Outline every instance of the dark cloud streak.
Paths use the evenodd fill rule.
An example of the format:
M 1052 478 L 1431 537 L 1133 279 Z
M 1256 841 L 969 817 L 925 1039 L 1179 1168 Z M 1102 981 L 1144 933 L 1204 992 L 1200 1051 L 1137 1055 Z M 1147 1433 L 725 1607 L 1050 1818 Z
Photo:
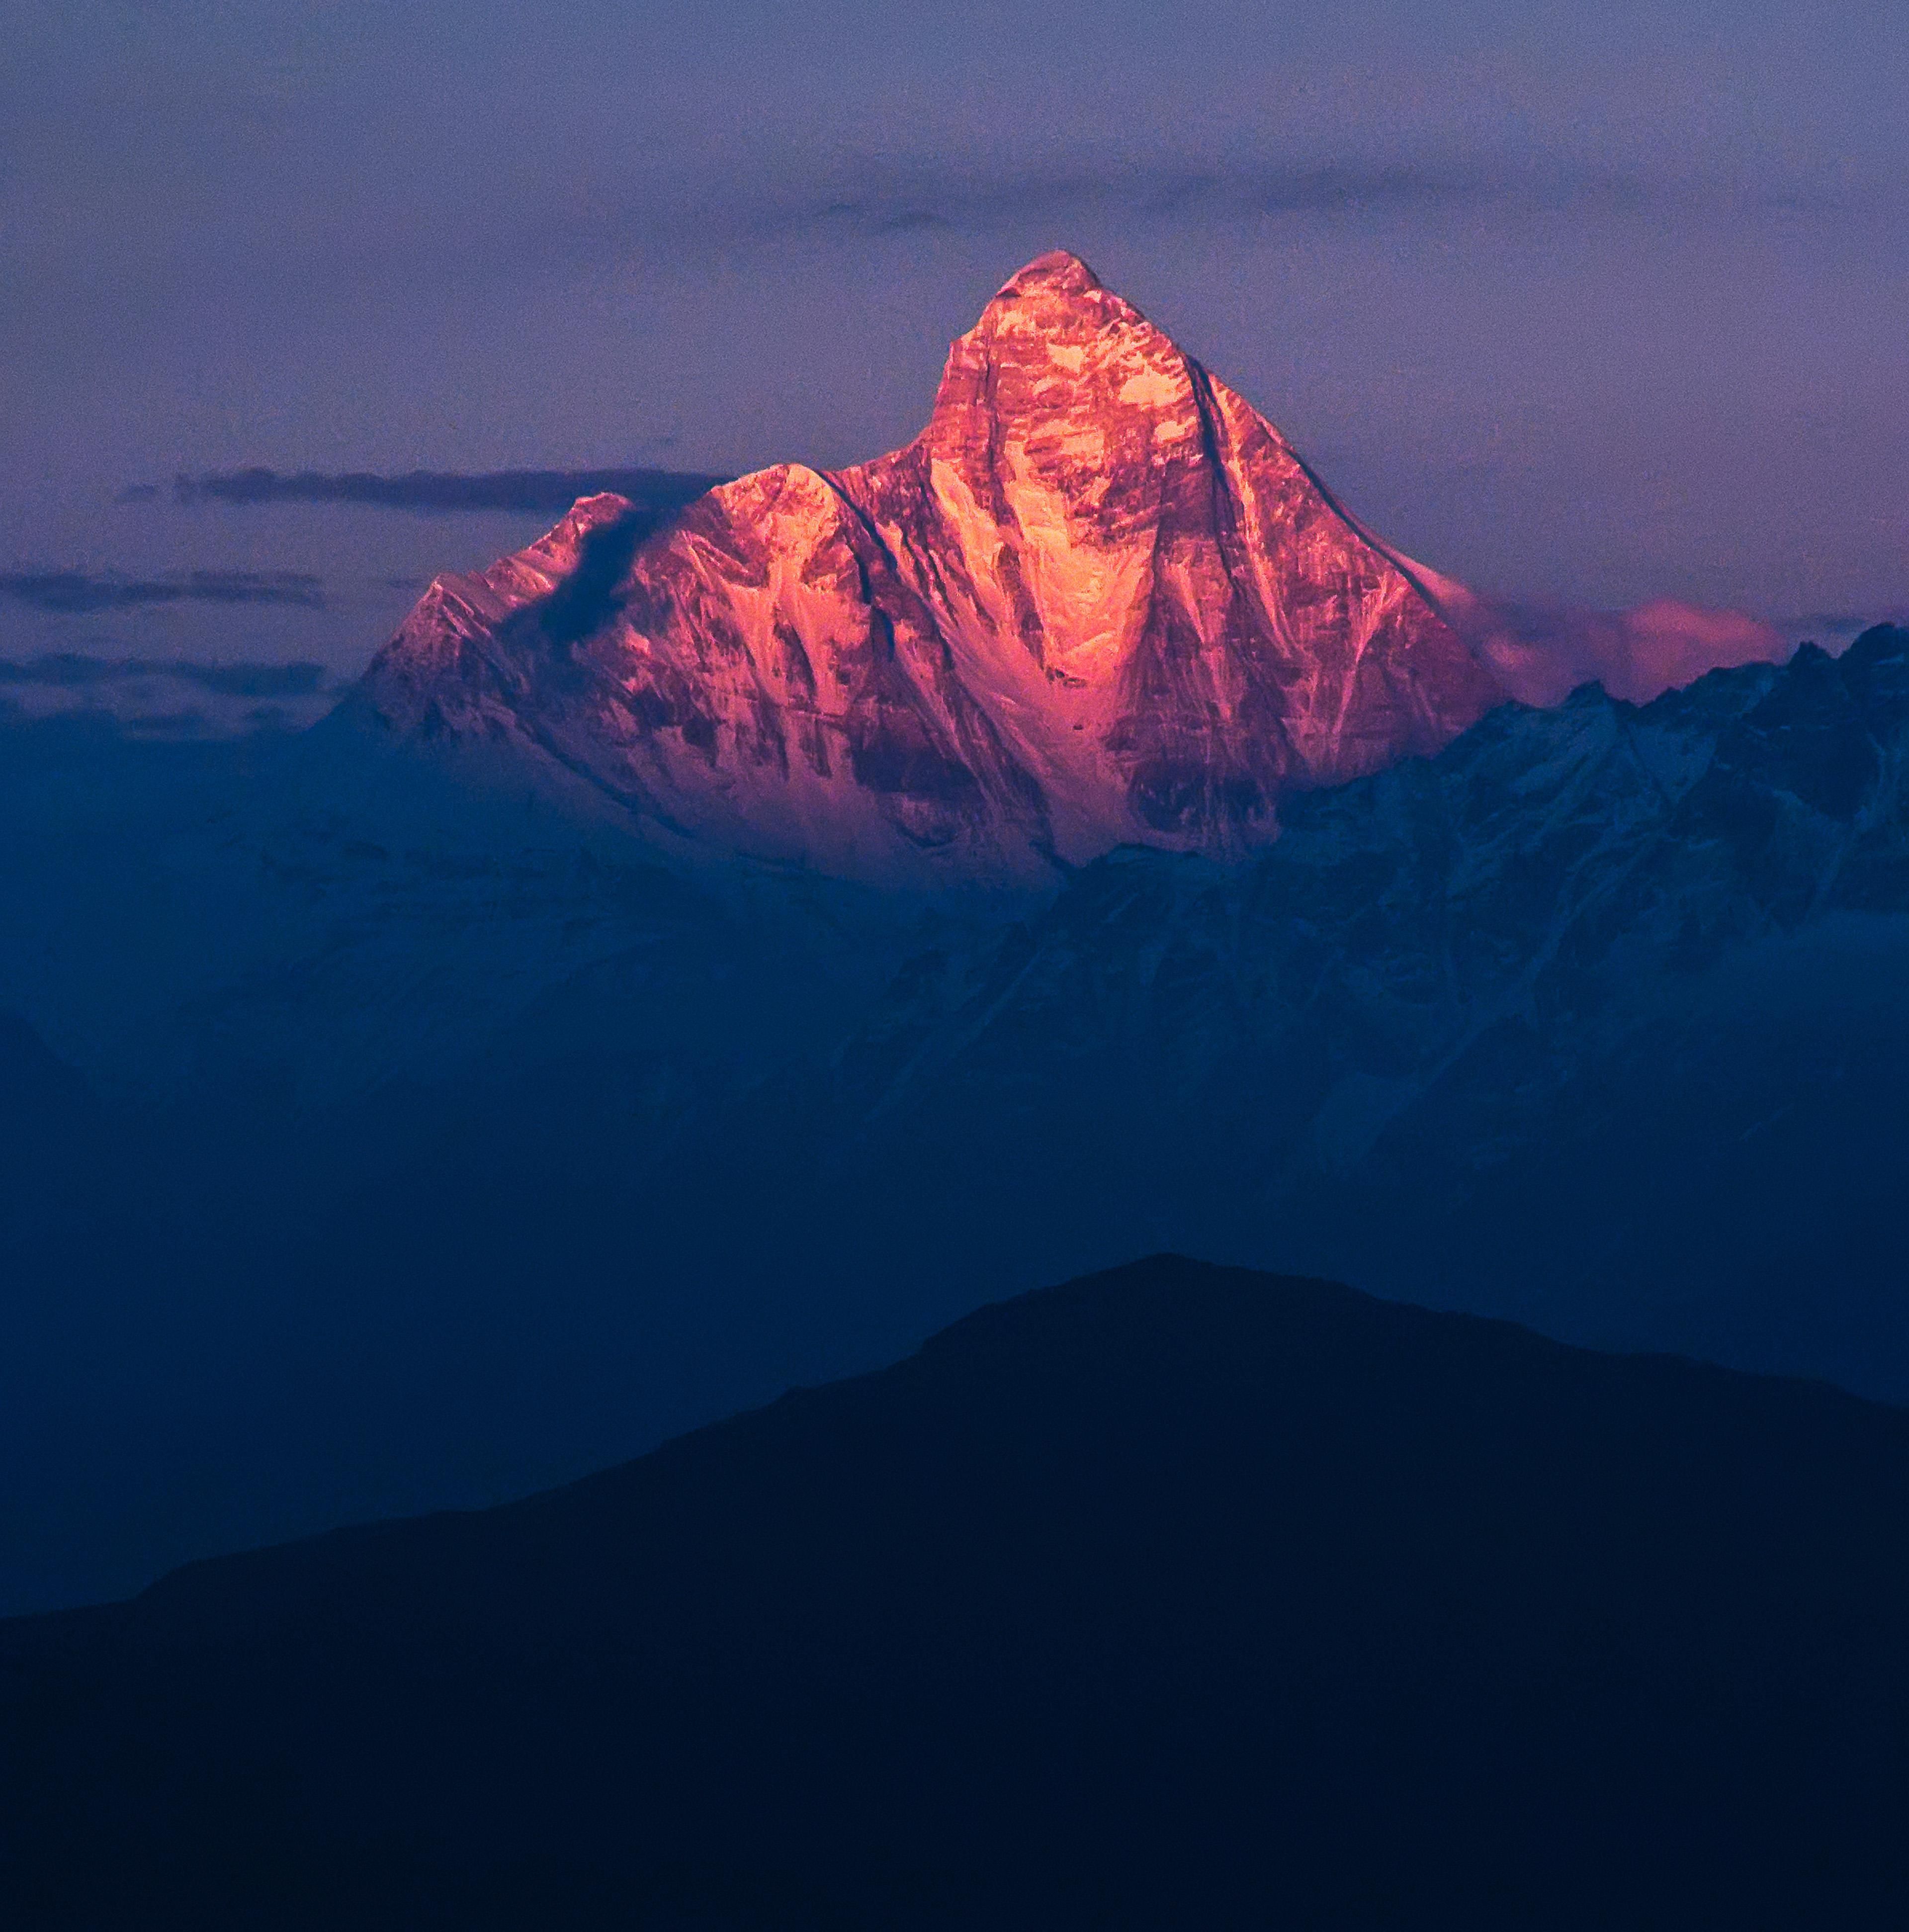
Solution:
M 498 512 L 562 514 L 580 497 L 610 492 L 628 498 L 639 512 L 655 519 L 673 514 L 727 478 L 723 476 L 637 468 L 571 471 L 514 470 L 470 474 L 417 471 L 394 476 L 360 472 L 328 474 L 306 471 L 289 474 L 254 467 L 241 471 L 176 478 L 174 494 L 181 502 L 212 502 L 241 506 L 271 503 L 340 504 L 430 512 Z
M 1252 158 L 1233 164 L 1182 164 L 1165 158 L 1085 160 L 992 172 L 868 160 L 824 196 L 767 204 L 741 182 L 699 196 L 704 232 L 726 206 L 740 234 L 757 241 L 830 231 L 880 236 L 922 230 L 988 232 L 1012 221 L 1114 214 L 1144 220 L 1229 225 L 1278 218 L 1334 222 L 1431 220 L 1489 213 L 1503 216 L 1832 214 L 1847 208 L 1845 200 L 1809 185 L 1660 177 L 1557 160 L 1475 155 L 1395 163 L 1350 160 L 1287 164 Z M 651 226 L 653 214 L 634 216 L 631 226 Z
M 190 602 L 223 604 L 279 604 L 314 609 L 325 608 L 321 578 L 306 574 L 196 572 L 172 578 L 137 579 L 72 572 L 21 572 L 0 573 L 0 597 L 46 612 L 73 615 Z
M 214 664 L 181 659 L 109 658 L 71 653 L 54 653 L 19 662 L 0 659 L 0 684 L 63 689 L 90 688 L 136 680 L 163 679 L 192 686 L 217 696 L 260 699 L 313 696 L 324 689 L 327 674 L 325 667 L 310 662 Z

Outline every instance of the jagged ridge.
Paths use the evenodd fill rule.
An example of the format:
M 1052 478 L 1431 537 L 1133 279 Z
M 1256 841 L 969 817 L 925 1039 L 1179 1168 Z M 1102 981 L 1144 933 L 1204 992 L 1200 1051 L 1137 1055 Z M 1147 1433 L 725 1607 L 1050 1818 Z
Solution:
M 1053 253 L 1019 272 L 952 350 L 929 425 L 904 449 L 838 473 L 781 464 L 710 491 L 671 530 L 644 542 L 622 499 L 585 499 L 538 544 L 474 578 L 440 579 L 368 673 L 357 706 L 406 736 L 474 734 L 534 746 L 661 830 L 852 875 L 925 878 L 1038 873 L 1129 842 L 1227 850 L 1272 836 L 1281 795 L 1349 778 L 1446 742 L 1505 694 L 1401 564 L 1342 512 L 1275 429 L 1068 254 Z

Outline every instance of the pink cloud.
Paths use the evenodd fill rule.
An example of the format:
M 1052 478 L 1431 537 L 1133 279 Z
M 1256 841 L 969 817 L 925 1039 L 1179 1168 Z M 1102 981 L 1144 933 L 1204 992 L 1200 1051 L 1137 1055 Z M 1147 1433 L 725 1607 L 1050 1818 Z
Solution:
M 1713 668 L 1752 662 L 1782 662 L 1794 646 L 1773 627 L 1740 612 L 1707 609 L 1665 598 L 1623 612 L 1494 604 L 1476 598 L 1461 626 L 1515 695 L 1529 704 L 1554 704 L 1578 685 L 1597 681 L 1613 696 L 1641 704 L 1670 688 L 1686 686 Z
M 1579 686 L 1595 681 L 1614 697 L 1638 704 L 1692 682 L 1713 668 L 1752 662 L 1782 663 L 1792 653 L 1795 641 L 1766 622 L 1738 611 L 1709 609 L 1665 598 L 1622 612 L 1494 600 L 1402 556 L 1398 560 L 1446 616 L 1500 676 L 1510 694 L 1527 704 L 1554 705 Z

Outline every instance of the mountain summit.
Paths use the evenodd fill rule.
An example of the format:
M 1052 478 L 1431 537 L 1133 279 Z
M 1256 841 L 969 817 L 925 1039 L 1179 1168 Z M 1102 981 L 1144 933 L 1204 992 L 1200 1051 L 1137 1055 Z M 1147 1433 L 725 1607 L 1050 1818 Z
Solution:
M 1021 268 L 952 348 L 928 428 L 902 450 L 839 472 L 781 464 L 710 490 L 670 529 L 646 539 L 620 497 L 586 498 L 538 544 L 475 576 L 439 579 L 365 676 L 357 705 L 403 736 L 502 738 L 583 778 L 658 832 L 851 876 L 924 882 L 1035 876 L 1128 842 L 1227 850 L 1271 838 L 1282 794 L 1336 783 L 1442 746 L 1506 695 L 1401 562 L 1344 512 L 1275 428 L 1068 253 L 1052 252 Z

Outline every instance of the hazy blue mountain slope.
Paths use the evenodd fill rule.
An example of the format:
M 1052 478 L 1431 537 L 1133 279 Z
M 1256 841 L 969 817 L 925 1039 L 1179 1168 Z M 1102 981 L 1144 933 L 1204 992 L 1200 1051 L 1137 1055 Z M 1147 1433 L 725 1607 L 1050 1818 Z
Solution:
M 1046 910 L 977 950 L 918 958 L 838 1064 L 843 1112 L 859 1121 L 866 1158 L 913 1174 L 964 1172 L 1026 1216 L 1043 1210 L 1086 1231 L 1104 1216 L 1208 1251 L 1329 1266 L 1387 1291 L 1504 1308 L 1566 1332 L 1830 1372 L 1866 1387 L 1909 1394 L 1909 1294 L 1891 1206 L 1909 1149 L 1899 1094 L 1909 1074 L 1909 1021 L 1897 992 L 1909 967 L 1909 838 L 1903 796 L 1909 633 L 1878 630 L 1836 662 L 1807 650 L 1788 667 L 1722 672 L 1638 710 L 1587 690 L 1555 712 L 1501 710 L 1438 757 L 1292 802 L 1278 845 L 1243 868 L 1132 850 L 1086 868 Z M 1822 1256 L 1827 1279 L 1800 1294 L 1792 1264 Z
M 751 1178 L 721 1151 L 790 1059 L 819 1064 L 922 934 L 921 909 L 797 874 L 672 868 L 572 802 L 500 786 L 484 761 L 424 767 L 345 727 L 235 743 L 148 746 L 81 722 L 0 731 L 0 1444 L 10 1478 L 0 1499 L 0 1606 L 20 1607 L 124 1592 L 186 1557 L 385 1511 L 492 1500 L 597 1466 L 844 1361 L 828 1295 L 788 1325 L 775 1295 L 697 1262 L 697 1226 L 747 1222 Z M 667 1156 L 714 1147 L 693 1162 L 677 1240 L 624 1197 Z M 917 1338 L 913 1313 L 870 1348 Z
M 483 759 L 421 764 L 349 728 L 239 747 L 151 747 L 10 734 L 0 790 L 20 838 L 0 842 L 13 941 L 0 950 L 0 997 L 69 1067 L 67 1129 L 22 1140 L 67 1192 L 16 1179 L 0 1211 L 40 1216 L 0 1300 L 0 1388 L 19 1485 L 0 1556 L 0 1600 L 21 1606 L 121 1590 L 187 1556 L 377 1512 L 490 1500 L 576 1474 L 789 1385 L 873 1365 L 964 1311 L 978 1279 L 1008 1292 L 1162 1248 L 1334 1274 L 1398 1297 L 1512 1314 L 1562 1336 L 1829 1376 L 1869 1394 L 1909 1397 L 1909 1301 L 1897 1204 L 1909 1163 L 1909 842 L 1902 814 L 1907 633 L 1874 632 L 1843 656 L 1722 673 L 1638 710 L 1586 692 L 1556 711 L 1498 710 L 1436 758 L 1287 803 L 1280 841 L 1246 863 L 1128 849 L 1075 872 L 1052 898 L 945 908 L 766 867 L 689 866 L 635 846 L 579 802 L 511 789 Z

